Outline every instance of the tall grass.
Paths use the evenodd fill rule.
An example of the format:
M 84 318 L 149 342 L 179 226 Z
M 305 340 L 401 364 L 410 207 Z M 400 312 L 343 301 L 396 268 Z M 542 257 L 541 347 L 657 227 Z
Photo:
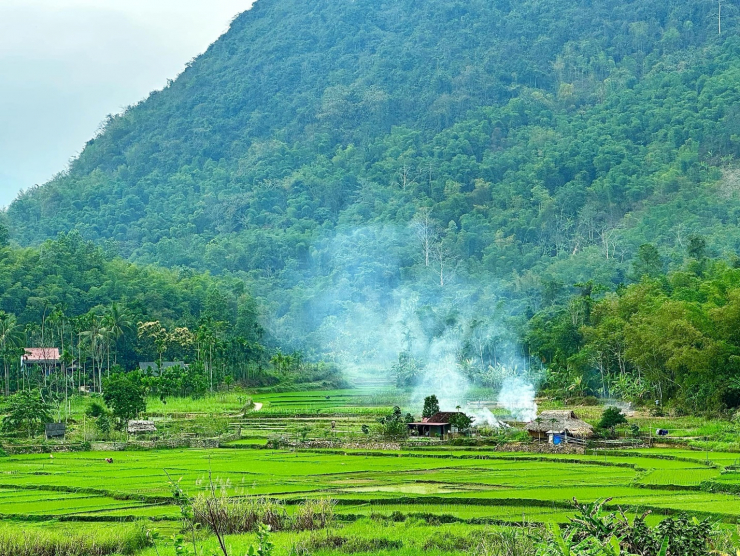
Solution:
M 151 545 L 147 532 L 141 525 L 118 525 L 109 527 L 101 527 L 94 530 L 88 529 L 81 532 L 38 528 L 26 529 L 20 527 L 0 527 L 0 556 L 103 556 L 113 554 L 131 555 Z
M 298 505 L 292 516 L 288 515 L 284 505 L 280 501 L 262 497 L 249 497 L 229 498 L 226 489 L 200 494 L 192 500 L 194 518 L 197 523 L 212 529 L 217 528 L 219 534 L 236 534 L 257 531 L 261 524 L 270 526 L 272 531 L 294 530 L 298 531 L 322 529 L 330 525 L 334 518 L 334 502 L 327 499 L 309 499 Z

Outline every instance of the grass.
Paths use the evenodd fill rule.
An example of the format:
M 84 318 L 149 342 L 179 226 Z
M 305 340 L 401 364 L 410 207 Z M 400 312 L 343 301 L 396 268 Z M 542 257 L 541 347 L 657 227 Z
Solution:
M 9 522 L 0 523 L 0 556 L 101 556 L 113 554 L 133 555 L 151 545 L 146 529 L 139 524 L 130 524 L 113 527 L 88 526 L 77 524 L 57 524 L 56 528 L 45 522 L 44 526 Z

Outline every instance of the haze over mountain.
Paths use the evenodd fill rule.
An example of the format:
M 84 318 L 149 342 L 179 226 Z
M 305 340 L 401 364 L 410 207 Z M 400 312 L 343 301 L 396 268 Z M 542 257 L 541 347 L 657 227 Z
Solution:
M 611 288 L 630 279 L 630 262 L 642 243 L 656 244 L 670 268 L 682 265 L 689 236 L 703 234 L 712 255 L 733 253 L 740 249 L 738 175 L 733 161 L 740 147 L 740 45 L 735 4 L 723 2 L 720 31 L 716 2 L 697 0 L 677 2 L 582 0 L 483 1 L 341 0 L 260 0 L 171 85 L 109 121 L 64 174 L 16 199 L 4 215 L 15 241 L 30 245 L 72 229 L 136 261 L 241 275 L 264 305 L 268 329 L 301 345 L 320 344 L 358 356 L 384 342 L 397 354 L 403 335 L 442 338 L 450 311 L 469 320 L 485 315 L 503 338 L 512 331 L 499 314 L 529 315 L 554 300 L 562 286 L 591 280 Z M 378 329 L 393 331 L 394 341 L 379 337 Z

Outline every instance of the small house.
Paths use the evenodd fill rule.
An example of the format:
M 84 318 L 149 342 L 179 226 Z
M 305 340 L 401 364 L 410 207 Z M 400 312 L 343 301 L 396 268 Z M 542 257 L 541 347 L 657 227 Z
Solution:
M 541 440 L 547 438 L 550 443 L 554 444 L 558 444 L 568 437 L 587 438 L 593 436 L 593 427 L 587 423 L 578 418 L 572 410 L 552 410 L 541 412 L 538 417 L 527 424 L 526 429 L 531 437 L 536 438 Z
M 39 348 L 25 348 L 21 360 L 21 371 L 25 372 L 29 367 L 36 366 L 42 367 L 48 373 L 50 369 L 54 368 L 61 364 L 61 357 L 59 348 L 45 347 Z
M 417 436 L 438 437 L 442 437 L 451 432 L 453 427 L 450 421 L 452 417 L 459 412 L 439 412 L 427 418 L 423 418 L 421 422 L 408 423 L 409 430 L 412 434 Z

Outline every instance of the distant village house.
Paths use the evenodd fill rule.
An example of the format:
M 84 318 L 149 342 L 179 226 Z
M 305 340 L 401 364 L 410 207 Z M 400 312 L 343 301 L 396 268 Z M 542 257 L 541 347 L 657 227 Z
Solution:
M 21 357 L 21 371 L 26 373 L 29 367 L 38 366 L 43 368 L 45 372 L 49 372 L 51 369 L 55 368 L 61 364 L 60 348 L 43 347 L 45 348 L 25 348 L 24 353 Z
M 450 420 L 460 412 L 439 412 L 427 418 L 423 418 L 421 422 L 408 423 L 409 430 L 412 435 L 431 437 L 442 437 L 452 432 L 457 432 Z

